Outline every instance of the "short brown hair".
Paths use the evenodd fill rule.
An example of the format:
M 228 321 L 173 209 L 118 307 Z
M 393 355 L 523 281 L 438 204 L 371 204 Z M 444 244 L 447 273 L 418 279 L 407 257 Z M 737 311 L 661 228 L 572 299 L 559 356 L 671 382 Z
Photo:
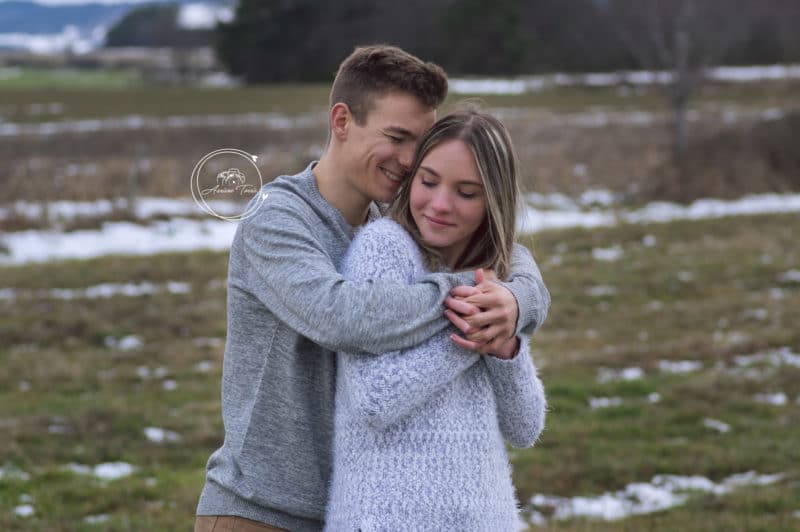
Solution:
M 357 124 L 363 125 L 369 112 L 373 107 L 375 99 L 389 92 L 396 91 L 408 93 L 418 98 L 420 102 L 432 109 L 437 108 L 446 98 L 448 87 L 447 76 L 441 67 L 433 63 L 424 61 L 394 46 L 382 45 L 359 47 L 341 63 L 333 84 L 330 95 L 330 107 L 340 102 L 345 103 L 349 108 Z

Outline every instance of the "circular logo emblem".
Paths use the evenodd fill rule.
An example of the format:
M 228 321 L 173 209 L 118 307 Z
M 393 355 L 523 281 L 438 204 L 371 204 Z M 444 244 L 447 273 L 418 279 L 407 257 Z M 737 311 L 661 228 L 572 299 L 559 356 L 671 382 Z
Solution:
M 191 176 L 191 190 L 193 199 L 202 210 L 218 218 L 229 221 L 240 221 L 254 214 L 262 204 L 268 194 L 260 192 L 264 182 L 256 163 L 258 157 L 238 149 L 226 148 L 216 150 L 204 156 L 195 166 Z

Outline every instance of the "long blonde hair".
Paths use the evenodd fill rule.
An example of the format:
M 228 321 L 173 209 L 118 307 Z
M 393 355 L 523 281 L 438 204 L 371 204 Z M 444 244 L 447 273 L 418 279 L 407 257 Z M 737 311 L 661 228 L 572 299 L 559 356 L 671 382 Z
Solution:
M 455 270 L 486 268 L 494 270 L 499 279 L 504 279 L 509 273 L 512 250 L 515 238 L 516 212 L 519 193 L 516 175 L 517 165 L 512 142 L 507 131 L 500 121 L 488 114 L 474 108 L 467 108 L 448 115 L 437 121 L 421 140 L 417 148 L 410 176 L 389 208 L 388 214 L 411 234 L 419 245 L 427 267 L 433 270 L 440 270 L 446 264 L 437 249 L 425 244 L 411 213 L 410 202 L 411 184 L 423 159 L 437 146 L 448 140 L 462 140 L 474 155 L 484 188 L 486 201 L 486 215 L 480 227 L 476 230 L 462 255 L 456 262 Z

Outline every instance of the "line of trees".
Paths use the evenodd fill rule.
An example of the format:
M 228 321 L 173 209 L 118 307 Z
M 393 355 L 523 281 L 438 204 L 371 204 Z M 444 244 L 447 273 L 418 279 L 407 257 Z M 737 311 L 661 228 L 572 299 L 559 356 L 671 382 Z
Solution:
M 604 71 L 637 68 L 668 68 L 682 58 L 681 47 L 685 46 L 688 64 L 722 63 L 727 64 L 761 64 L 800 61 L 800 3 L 796 0 L 577 0 L 409 0 L 403 3 L 392 0 L 342 0 L 322 3 L 315 0 L 240 0 L 234 20 L 217 28 L 217 53 L 230 72 L 251 83 L 289 81 L 330 81 L 341 59 L 357 44 L 389 42 L 442 65 L 452 75 L 511 75 L 553 71 Z

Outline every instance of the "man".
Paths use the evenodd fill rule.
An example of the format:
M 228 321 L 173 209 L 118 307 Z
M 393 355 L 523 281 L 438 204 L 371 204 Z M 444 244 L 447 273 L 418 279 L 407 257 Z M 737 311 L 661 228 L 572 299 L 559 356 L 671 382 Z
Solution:
M 263 188 L 269 195 L 255 214 L 241 222 L 231 247 L 228 284 L 228 332 L 223 366 L 222 409 L 225 432 L 224 444 L 209 458 L 206 482 L 197 509 L 196 531 L 224 530 L 321 530 L 330 475 L 335 377 L 335 350 L 381 353 L 416 345 L 448 325 L 443 304 L 449 305 L 448 316 L 467 336 L 455 341 L 485 354 L 519 331 L 532 332 L 544 319 L 550 299 L 533 259 L 521 245 L 515 250 L 510 281 L 503 285 L 485 281 L 471 288 L 472 273 L 430 275 L 410 286 L 382 282 L 358 283 L 346 281 L 336 270 L 359 225 L 380 216 L 376 202 L 390 202 L 409 172 L 418 138 L 434 123 L 436 109 L 446 97 L 447 81 L 442 69 L 391 46 L 361 47 L 343 62 L 332 87 L 328 146 L 320 161 L 295 176 L 282 176 Z M 467 301 L 448 297 L 452 289 Z

